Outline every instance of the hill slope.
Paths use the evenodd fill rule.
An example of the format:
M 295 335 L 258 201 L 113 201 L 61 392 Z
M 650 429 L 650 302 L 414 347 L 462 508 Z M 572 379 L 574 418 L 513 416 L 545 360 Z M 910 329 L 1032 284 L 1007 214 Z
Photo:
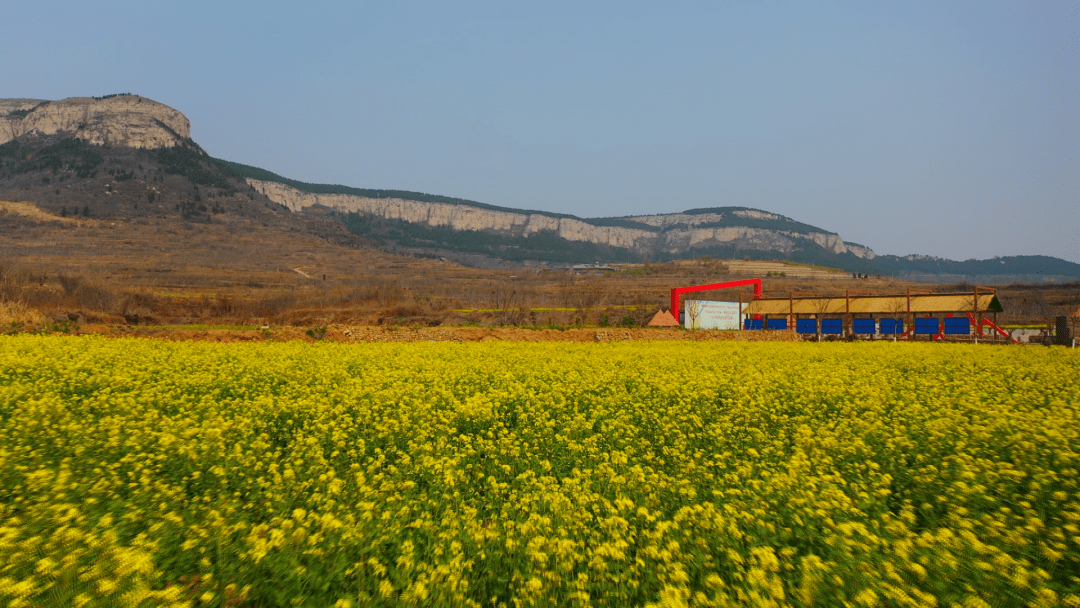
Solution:
M 808 259 L 823 253 L 872 259 L 874 253 L 867 248 L 844 242 L 837 234 L 775 214 L 741 207 L 698 209 L 676 214 L 611 218 L 581 218 L 569 215 L 492 206 L 461 199 L 401 191 L 365 190 L 338 186 L 303 183 L 245 165 L 224 163 L 262 194 L 297 213 L 312 209 L 330 210 L 345 215 L 361 215 L 363 220 L 348 220 L 350 225 L 366 234 L 401 246 L 453 250 L 464 248 L 508 259 L 528 258 L 559 262 L 566 255 L 576 256 L 573 261 L 582 261 L 592 255 L 625 260 L 667 260 L 691 255 L 772 252 L 794 259 Z
M 984 281 L 996 283 L 1080 279 L 1080 265 L 1048 256 L 1014 256 L 984 260 L 957 261 L 927 256 L 878 256 L 868 247 L 844 241 L 835 233 L 776 214 L 744 207 L 723 207 L 688 210 L 680 213 L 612 218 L 580 218 L 569 215 L 500 207 L 462 199 L 406 191 L 361 189 L 337 185 L 311 184 L 289 179 L 256 167 L 221 161 L 266 197 L 298 213 L 316 209 L 336 212 L 354 232 L 391 247 L 414 252 L 430 252 L 448 256 L 464 254 L 487 256 L 518 263 L 530 260 L 567 263 L 598 261 L 661 261 L 706 255 L 718 258 L 780 259 L 829 266 L 855 272 L 930 281 Z
M 100 98 L 76 98 L 58 101 L 22 99 L 0 100 L 0 200 L 29 201 L 57 215 L 102 218 L 155 218 L 207 223 L 223 218 L 241 218 L 308 231 L 342 242 L 367 243 L 395 251 L 450 258 L 474 265 L 553 263 L 664 261 L 692 257 L 779 259 L 841 268 L 847 271 L 930 280 L 1021 280 L 1080 277 L 1080 265 L 1039 255 L 963 262 L 918 256 L 878 256 L 868 247 L 847 242 L 833 232 L 766 211 L 736 206 L 691 209 L 678 213 L 604 218 L 585 218 L 542 211 L 514 209 L 445 196 L 397 190 L 379 190 L 300 182 L 248 165 L 211 158 L 189 137 L 190 123 L 179 111 L 136 95 L 113 95 Z

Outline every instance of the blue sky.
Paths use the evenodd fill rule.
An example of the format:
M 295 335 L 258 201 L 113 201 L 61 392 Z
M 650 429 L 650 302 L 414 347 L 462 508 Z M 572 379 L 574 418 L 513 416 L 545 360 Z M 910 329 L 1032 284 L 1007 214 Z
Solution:
M 888 254 L 918 253 L 960 259 L 1044 253 L 1080 263 L 1080 7 L 1064 2 L 572 2 L 304 2 L 65 2 L 41 0 L 6 5 L 0 48 L 0 97 L 58 98 L 125 92 L 141 94 L 176 108 L 192 119 L 193 138 L 214 156 L 254 165 L 303 181 L 422 191 L 501 205 L 589 216 L 621 216 L 736 204 L 781 213 Z

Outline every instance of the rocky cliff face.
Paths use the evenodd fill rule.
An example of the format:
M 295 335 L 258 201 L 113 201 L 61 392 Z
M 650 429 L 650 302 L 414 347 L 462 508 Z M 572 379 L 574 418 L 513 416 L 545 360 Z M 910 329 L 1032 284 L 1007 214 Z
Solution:
M 614 227 L 597 227 L 572 218 L 563 218 L 537 213 L 518 213 L 490 210 L 463 205 L 421 202 L 394 198 L 373 198 L 340 194 L 316 194 L 304 192 L 280 183 L 248 179 L 249 184 L 272 200 L 297 213 L 308 207 L 320 206 L 339 211 L 362 213 L 388 219 L 402 220 L 431 226 L 448 227 L 454 230 L 471 230 L 516 236 L 526 236 L 543 231 L 550 231 L 567 240 L 603 243 L 616 247 L 638 250 L 645 250 L 656 236 L 655 232 Z
M 103 99 L 85 98 L 71 98 L 58 101 L 49 101 L 26 99 L 0 99 L 0 144 L 27 135 L 52 135 L 61 134 L 99 145 L 112 145 L 149 149 L 174 147 L 190 136 L 190 122 L 183 114 L 167 106 L 143 97 L 131 95 L 119 95 Z
M 739 226 L 706 226 L 724 220 L 723 214 L 667 214 L 624 218 L 660 229 L 654 230 L 615 226 L 599 226 L 577 219 L 537 213 L 492 210 L 460 204 L 423 202 L 394 198 L 374 198 L 344 194 L 317 194 L 302 191 L 280 183 L 248 178 L 247 182 L 263 195 L 297 213 L 308 207 L 319 206 L 343 212 L 353 212 L 455 230 L 471 230 L 511 236 L 526 236 L 545 231 L 570 241 L 585 242 L 632 250 L 641 253 L 683 253 L 698 248 L 736 245 L 742 249 L 772 250 L 789 253 L 798 247 L 801 240 L 809 240 L 837 254 L 849 253 L 868 259 L 875 257 L 874 252 L 862 246 L 845 243 L 838 235 L 819 232 L 806 233 Z M 753 210 L 739 210 L 731 213 L 747 219 L 786 219 L 781 216 Z

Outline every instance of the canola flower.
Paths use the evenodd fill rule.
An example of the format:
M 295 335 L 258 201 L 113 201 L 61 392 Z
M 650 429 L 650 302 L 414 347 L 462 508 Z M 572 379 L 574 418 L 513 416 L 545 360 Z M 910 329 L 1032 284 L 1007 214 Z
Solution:
M 221 345 L 110 339 L 0 336 L 0 605 L 17 606 L 1019 606 L 1080 606 L 1080 357 L 1068 350 L 912 344 L 674 343 L 284 344 Z

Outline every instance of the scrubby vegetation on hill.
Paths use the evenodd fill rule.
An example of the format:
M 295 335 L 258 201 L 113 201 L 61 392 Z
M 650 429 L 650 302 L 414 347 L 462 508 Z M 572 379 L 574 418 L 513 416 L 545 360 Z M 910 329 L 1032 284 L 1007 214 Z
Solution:
M 233 190 L 234 186 L 229 180 L 236 177 L 232 170 L 211 158 L 194 142 L 188 138 L 183 145 L 167 148 L 160 148 L 150 151 L 151 156 L 156 159 L 166 173 L 185 176 L 194 184 L 204 186 L 211 186 L 224 189 Z
M 67 169 L 73 171 L 77 178 L 87 178 L 95 176 L 97 168 L 103 163 L 103 158 L 97 146 L 75 139 L 60 139 L 43 146 L 28 145 L 16 139 L 0 145 L 0 177 L 18 175 L 38 171 L 49 171 L 55 175 L 61 170 Z
M 758 218 L 736 215 L 736 212 L 749 212 L 770 213 L 759 210 L 745 207 L 715 207 L 686 210 L 681 213 L 687 215 L 699 215 L 714 214 L 723 215 L 723 219 L 715 222 L 697 224 L 693 226 L 700 228 L 723 227 L 746 227 L 790 232 L 800 234 L 819 233 L 833 235 L 837 233 L 781 216 L 777 216 L 783 219 Z
M 0 145 L 0 200 L 26 201 L 60 217 L 78 216 L 94 219 L 178 218 L 192 222 L 207 223 L 216 215 L 227 214 L 243 217 L 268 219 L 279 206 L 254 191 L 226 167 L 220 166 L 189 138 L 177 147 L 151 150 L 96 144 L 70 137 L 27 135 Z
M 878 256 L 873 261 L 873 266 L 882 274 L 901 276 L 913 274 L 989 276 L 1033 275 L 1080 277 L 1080 264 L 1047 256 L 1016 256 L 996 257 L 991 259 L 958 261 L 934 257 L 902 256 Z

